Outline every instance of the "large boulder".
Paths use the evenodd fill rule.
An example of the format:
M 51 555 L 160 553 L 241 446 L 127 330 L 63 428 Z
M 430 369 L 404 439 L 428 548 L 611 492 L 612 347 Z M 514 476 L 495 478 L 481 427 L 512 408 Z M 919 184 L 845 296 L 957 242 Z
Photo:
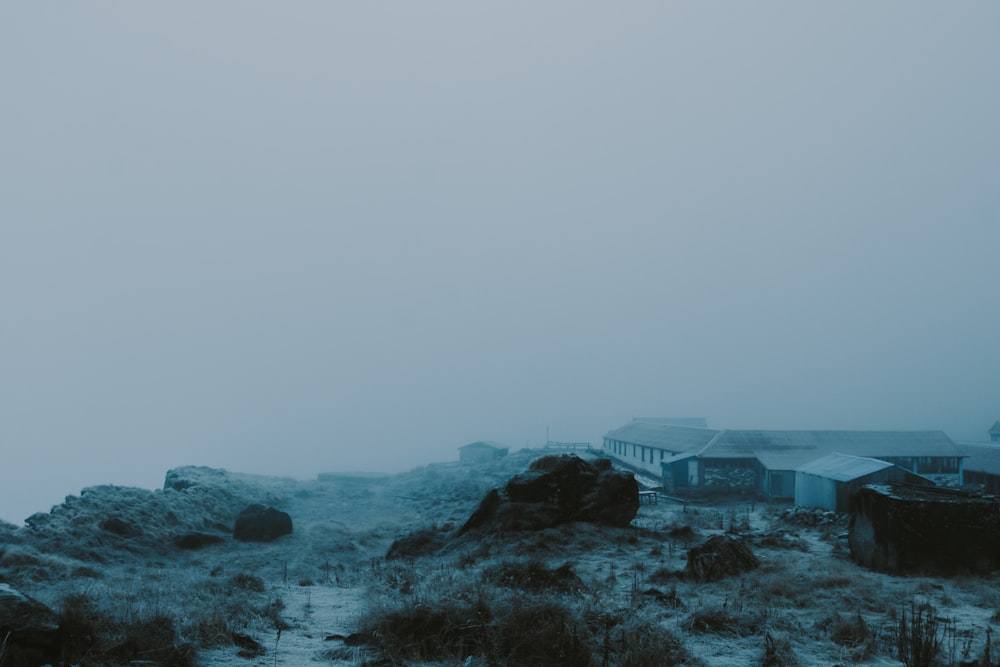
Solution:
M 1000 501 L 995 497 L 968 493 L 952 489 L 901 484 L 863 486 L 852 499 L 848 539 L 851 555 L 859 563 L 871 569 L 893 572 L 929 572 L 945 574 L 968 572 L 986 572 L 1000 569 Z
M 269 542 L 288 534 L 292 533 L 293 527 L 290 515 L 272 507 L 265 507 L 259 504 L 252 504 L 240 513 L 236 521 L 233 533 L 234 538 L 241 541 Z
M 615 526 L 627 526 L 639 509 L 638 484 L 631 473 L 614 470 L 609 459 L 598 459 L 590 463 L 574 455 L 553 455 L 536 459 L 524 473 L 514 476 L 501 488 L 491 490 L 459 531 L 459 535 L 474 529 L 501 530 L 539 530 L 574 521 L 583 521 Z
M 0 644 L 3 649 L 0 653 L 4 658 L 1 662 L 5 665 L 40 665 L 53 660 L 58 655 L 59 631 L 59 620 L 57 614 L 43 604 L 25 595 L 8 584 L 0 582 Z
M 687 572 L 689 577 L 700 582 L 713 581 L 745 572 L 759 567 L 759 560 L 741 540 L 727 535 L 715 535 L 702 544 L 689 550 L 687 556 Z

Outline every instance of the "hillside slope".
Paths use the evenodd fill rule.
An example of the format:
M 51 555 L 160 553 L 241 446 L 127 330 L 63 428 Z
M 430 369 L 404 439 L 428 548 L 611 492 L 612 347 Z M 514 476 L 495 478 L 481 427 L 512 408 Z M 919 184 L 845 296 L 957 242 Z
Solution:
M 67 664 L 112 665 L 144 660 L 163 665 L 364 664 L 461 665 L 471 656 L 481 664 L 614 665 L 756 665 L 828 664 L 899 665 L 900 619 L 933 614 L 933 632 L 940 640 L 941 664 L 956 664 L 963 658 L 984 657 L 990 625 L 1000 620 L 1000 589 L 995 576 L 958 578 L 896 577 L 866 571 L 850 561 L 842 544 L 843 524 L 822 513 L 790 512 L 784 506 L 644 504 L 628 529 L 571 523 L 540 531 L 491 533 L 453 542 L 447 550 L 411 560 L 386 560 L 391 543 L 416 531 L 452 536 L 487 492 L 521 471 L 541 452 L 535 449 L 479 466 L 431 465 L 393 476 L 303 482 L 196 468 L 168 471 L 165 488 L 157 491 L 108 486 L 91 487 L 21 527 L 0 525 L 0 579 L 61 613 L 65 639 L 60 658 Z M 757 569 L 704 584 L 685 576 L 687 550 L 714 535 L 737 536 L 761 562 Z M 241 543 L 230 538 L 235 515 L 252 502 L 289 512 L 294 532 L 271 543 Z M 195 550 L 178 548 L 174 538 L 189 533 L 212 535 L 220 541 Z

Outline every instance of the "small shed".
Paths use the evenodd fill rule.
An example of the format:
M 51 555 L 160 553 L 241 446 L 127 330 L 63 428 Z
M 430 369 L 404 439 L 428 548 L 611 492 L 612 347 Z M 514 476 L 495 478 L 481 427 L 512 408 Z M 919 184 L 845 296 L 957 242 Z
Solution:
M 795 469 L 794 501 L 796 505 L 821 508 L 831 511 L 848 512 L 851 496 L 865 485 L 893 482 L 932 485 L 930 481 L 893 464 L 878 459 L 834 453 L 803 464 Z
M 494 442 L 486 441 L 478 441 L 459 447 L 459 461 L 463 464 L 476 464 L 488 462 L 507 456 L 509 449 Z
M 1000 443 L 1000 419 L 989 429 L 989 434 L 991 442 L 995 442 Z

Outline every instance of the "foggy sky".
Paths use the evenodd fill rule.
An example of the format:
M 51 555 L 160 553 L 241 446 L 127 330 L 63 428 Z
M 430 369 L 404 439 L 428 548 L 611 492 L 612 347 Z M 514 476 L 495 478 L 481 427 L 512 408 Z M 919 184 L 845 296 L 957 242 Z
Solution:
M 159 487 L 167 468 L 192 463 L 305 478 L 327 470 L 398 470 L 457 457 L 456 447 L 480 439 L 539 446 L 545 439 L 593 441 L 635 416 L 705 416 L 712 427 L 943 429 L 955 439 L 980 439 L 1000 413 L 1000 44 L 998 3 L 415 2 L 375 3 L 297 2 L 129 3 L 93 1 L 82 3 L 5 3 L 0 17 L 0 517 L 16 523 L 90 484 L 111 483 Z

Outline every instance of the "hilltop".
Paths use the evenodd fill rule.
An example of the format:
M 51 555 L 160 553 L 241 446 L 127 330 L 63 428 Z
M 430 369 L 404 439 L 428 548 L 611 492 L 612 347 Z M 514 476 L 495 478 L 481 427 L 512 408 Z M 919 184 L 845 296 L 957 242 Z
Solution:
M 90 487 L 22 526 L 0 525 L 0 581 L 54 609 L 63 627 L 65 664 L 240 665 L 362 664 L 461 665 L 472 655 L 472 664 L 625 665 L 897 665 L 902 617 L 931 618 L 945 664 L 982 657 L 992 639 L 986 630 L 1000 619 L 1000 594 L 996 577 L 895 577 L 866 570 L 850 561 L 844 542 L 844 517 L 753 503 L 687 506 L 667 501 L 643 505 L 627 528 L 572 522 L 541 530 L 486 532 L 417 557 L 386 559 L 393 542 L 415 534 L 454 536 L 489 492 L 523 470 L 544 451 L 524 450 L 480 466 L 430 465 L 392 476 L 333 475 L 306 482 L 193 467 L 167 471 L 164 488 L 156 491 L 114 486 Z M 688 550 L 718 534 L 736 538 L 753 552 L 759 567 L 714 581 L 696 581 L 685 573 Z M 253 502 L 289 513 L 294 532 L 269 543 L 236 542 L 231 535 L 238 512 Z M 176 539 L 187 534 L 209 537 L 200 549 L 180 548 Z

